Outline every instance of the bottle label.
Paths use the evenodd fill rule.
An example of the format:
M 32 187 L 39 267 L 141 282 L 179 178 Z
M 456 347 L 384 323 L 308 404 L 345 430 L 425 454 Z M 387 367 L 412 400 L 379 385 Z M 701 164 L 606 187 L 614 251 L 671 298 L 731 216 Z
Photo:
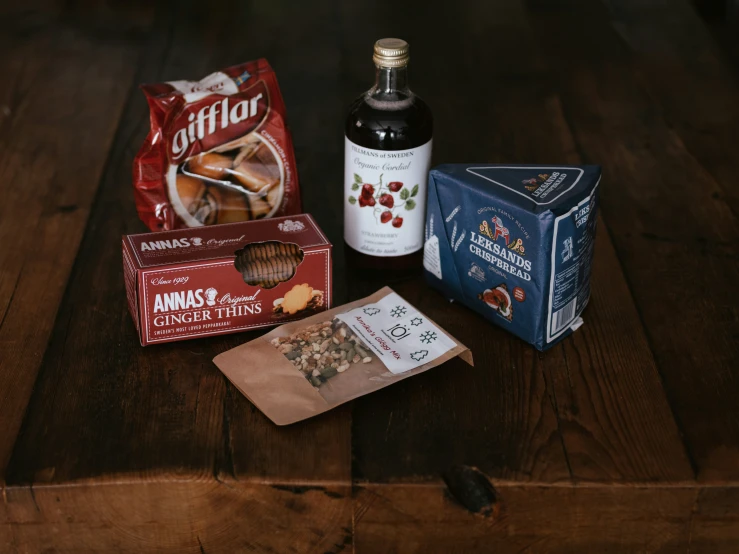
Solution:
M 346 243 L 356 250 L 372 256 L 389 257 L 407 255 L 423 248 L 423 235 L 426 207 L 426 192 L 432 145 L 432 140 L 421 146 L 406 150 L 376 150 L 360 146 L 345 138 L 344 223 L 344 235 Z

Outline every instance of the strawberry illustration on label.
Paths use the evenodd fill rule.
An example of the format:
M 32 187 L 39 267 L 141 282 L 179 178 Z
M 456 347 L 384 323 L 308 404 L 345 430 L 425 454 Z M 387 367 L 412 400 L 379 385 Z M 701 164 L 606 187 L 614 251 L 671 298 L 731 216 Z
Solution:
M 403 223 L 403 217 L 399 215 L 401 209 L 408 211 L 415 209 L 417 204 L 415 199 L 419 191 L 419 184 L 414 185 L 411 189 L 405 188 L 402 182 L 394 181 L 383 185 L 383 175 L 380 175 L 378 184 L 364 183 L 362 177 L 355 173 L 354 182 L 350 187 L 352 191 L 361 190 L 358 198 L 352 195 L 347 198 L 350 205 L 357 205 L 361 208 L 369 207 L 374 209 L 375 217 L 379 223 L 385 224 L 392 220 L 392 226 L 399 229 Z M 396 198 L 393 193 L 399 193 Z

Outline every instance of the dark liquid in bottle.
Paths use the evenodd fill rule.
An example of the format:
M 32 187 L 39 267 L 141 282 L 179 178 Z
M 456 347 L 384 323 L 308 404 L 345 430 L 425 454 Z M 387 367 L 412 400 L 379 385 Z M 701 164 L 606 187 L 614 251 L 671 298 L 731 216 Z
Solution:
M 351 106 L 346 120 L 345 133 L 347 138 L 356 145 L 377 150 L 406 150 L 424 145 L 431 140 L 433 132 L 433 120 L 431 112 L 427 104 L 407 88 L 407 68 L 391 69 L 379 68 L 375 87 L 355 100 Z M 407 273 L 421 270 L 423 250 L 405 255 L 389 257 L 371 256 L 358 251 L 345 244 L 345 250 L 348 263 L 355 267 L 380 270 L 391 269 Z

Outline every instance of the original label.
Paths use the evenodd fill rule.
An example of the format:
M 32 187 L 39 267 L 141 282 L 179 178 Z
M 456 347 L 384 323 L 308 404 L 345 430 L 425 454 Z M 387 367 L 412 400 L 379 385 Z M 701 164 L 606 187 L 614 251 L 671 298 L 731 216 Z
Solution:
M 441 330 L 394 291 L 375 303 L 366 305 L 336 316 L 344 322 L 369 346 L 391 373 L 396 374 L 408 371 L 432 361 L 456 346 L 454 342 Z
M 426 205 L 426 190 L 432 146 L 432 141 L 414 149 L 390 151 L 370 149 L 356 145 L 345 137 L 344 222 L 344 237 L 347 244 L 356 250 L 370 255 L 384 257 L 402 256 L 420 250 L 423 246 L 423 233 Z
M 548 302 L 547 342 L 551 342 L 569 328 L 580 324 L 578 317 L 584 309 L 590 297 L 590 270 L 594 248 L 596 219 L 593 214 L 597 186 L 593 192 L 565 214 L 555 219 L 552 249 L 552 268 L 550 278 L 550 294 Z

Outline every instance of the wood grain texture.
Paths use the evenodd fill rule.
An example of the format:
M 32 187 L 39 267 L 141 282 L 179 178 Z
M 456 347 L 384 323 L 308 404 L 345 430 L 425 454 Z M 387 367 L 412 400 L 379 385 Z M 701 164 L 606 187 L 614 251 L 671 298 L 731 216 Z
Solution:
M 584 314 L 585 326 L 574 338 L 540 356 L 513 337 L 445 304 L 442 298 L 416 282 L 399 285 L 397 291 L 464 340 L 482 362 L 474 369 L 453 368 L 451 364 L 417 380 L 411 380 L 383 393 L 391 402 L 379 405 L 375 396 L 355 401 L 353 433 L 356 477 L 374 482 L 438 477 L 450 464 L 467 463 L 476 465 L 495 478 L 554 481 L 565 479 L 614 481 L 691 480 L 694 475 L 663 390 L 661 380 L 606 227 L 600 226 L 596 256 L 592 305 Z M 484 75 L 473 71 L 421 91 L 434 109 L 438 128 L 449 129 L 458 125 L 459 105 L 444 101 L 461 89 L 486 129 L 507 129 L 505 137 L 493 133 L 466 138 L 464 143 L 442 135 L 440 148 L 465 150 L 440 161 L 465 156 L 469 159 L 526 163 L 538 159 L 583 163 L 548 70 L 540 67 L 537 51 L 524 45 L 503 58 L 497 55 L 507 41 L 533 32 L 524 10 L 490 4 L 478 16 L 491 24 L 472 26 L 465 36 L 475 44 L 487 44 L 489 48 L 476 52 L 476 63 L 487 69 Z M 434 57 L 434 63 L 453 66 L 458 56 L 442 52 Z M 606 173 L 601 189 L 615 187 Z M 506 75 L 505 88 L 495 86 Z M 465 442 L 459 442 L 459 430 L 464 430 Z
M 358 487 L 355 496 L 355 551 L 365 553 L 424 554 L 512 552 L 621 553 L 646 552 L 683 553 L 688 551 L 691 512 L 697 493 L 693 488 L 627 487 L 574 487 L 567 485 L 559 487 L 521 483 L 493 482 L 501 505 L 493 515 L 487 517 L 469 512 L 448 495 L 444 486 L 370 485 Z
M 551 76 L 562 96 L 562 109 L 584 161 L 600 161 L 612 184 L 602 189 L 602 211 L 642 321 L 676 419 L 687 440 L 688 452 L 700 480 L 735 479 L 739 464 L 739 423 L 734 406 L 739 393 L 735 356 L 739 325 L 733 284 L 739 279 L 739 225 L 733 203 L 724 191 L 731 179 L 722 152 L 731 153 L 730 138 L 737 130 L 708 105 L 727 106 L 730 122 L 739 98 L 724 93 L 736 86 L 727 75 L 716 71 L 717 59 L 704 64 L 713 79 L 726 81 L 726 88 L 714 94 L 694 83 L 692 97 L 703 99 L 693 109 L 675 93 L 668 106 L 662 99 L 667 93 L 664 81 L 679 83 L 702 79 L 693 59 L 690 68 L 670 62 L 677 57 L 692 60 L 684 41 L 700 40 L 685 31 L 682 42 L 675 33 L 647 32 L 639 22 L 677 21 L 683 29 L 701 26 L 695 15 L 684 7 L 673 10 L 662 3 L 640 9 L 636 4 L 622 3 L 612 9 L 619 13 L 628 10 L 629 17 L 622 16 L 618 26 L 629 30 L 616 33 L 612 12 L 595 3 L 584 13 L 585 26 L 572 22 L 567 1 L 545 11 L 531 10 L 530 17 L 536 36 L 555 26 L 559 31 L 555 38 L 539 43 L 550 64 L 560 64 L 561 69 Z M 698 151 L 688 148 L 679 131 L 692 128 L 700 120 L 701 129 L 690 134 L 716 170 L 714 175 L 703 164 Z M 624 44 L 622 36 L 638 36 L 633 41 L 648 51 L 648 57 Z M 664 69 L 644 71 L 643 59 L 664 64 Z M 697 291 L 696 302 L 685 302 L 686 291 Z M 581 48 L 585 40 L 592 48 Z
M 614 2 L 607 0 L 608 17 L 614 30 L 634 56 L 635 77 L 661 109 L 663 118 L 679 138 L 688 155 L 693 156 L 714 181 L 714 186 L 720 190 L 719 204 L 727 204 L 736 217 L 739 212 L 739 192 L 731 184 L 739 167 L 739 162 L 733 152 L 739 141 L 739 80 L 736 73 L 739 67 L 729 64 L 719 45 L 713 40 L 708 26 L 698 18 L 690 2 L 678 2 L 669 6 L 658 4 L 646 11 L 639 3 L 631 1 Z M 669 15 L 670 25 L 654 24 Z
M 553 390 L 560 429 L 575 479 L 605 482 L 692 482 L 694 474 L 664 392 L 659 374 L 650 350 L 634 304 L 623 300 L 630 296 L 606 229 L 602 224 L 596 242 L 597 253 L 593 269 L 593 290 L 586 324 L 571 340 L 562 344 L 564 367 L 553 364 L 544 369 Z
M 471 464 L 496 477 L 549 482 L 571 478 L 557 427 L 557 419 L 548 396 L 539 356 L 533 349 L 522 347 L 501 330 L 491 327 L 482 319 L 458 305 L 448 305 L 442 297 L 417 280 L 397 285 L 395 290 L 455 336 L 462 337 L 475 356 L 475 367 L 470 367 L 459 360 L 453 360 L 417 378 L 401 382 L 374 395 L 358 399 L 354 404 L 352 436 L 355 480 L 375 482 L 438 480 L 449 467 L 458 464 Z
M 691 553 L 709 554 L 715 552 L 734 552 L 739 551 L 739 488 L 735 485 L 724 487 L 707 487 L 700 490 L 692 511 L 689 544 Z
M 277 428 L 230 386 L 210 360 L 218 353 L 257 336 L 258 332 L 141 349 L 126 307 L 119 247 L 121 234 L 142 231 L 134 207 L 130 182 L 131 159 L 148 129 L 148 110 L 143 97 L 137 90 L 127 106 L 95 207 L 45 360 L 7 475 L 8 483 L 59 483 L 111 476 L 179 475 L 271 479 L 281 482 L 319 480 L 350 482 L 350 428 L 345 407 L 299 427 Z M 234 46 L 228 42 L 207 43 L 203 49 L 193 48 L 192 36 L 223 29 L 223 20 L 213 14 L 198 20 L 186 12 L 166 12 L 146 49 L 149 54 L 136 79 L 143 82 L 182 77 L 182 63 L 188 64 L 187 75 L 203 75 L 213 68 L 211 58 Z M 252 38 L 268 37 L 271 28 L 254 26 Z M 171 26 L 175 30 L 171 36 L 160 31 Z M 231 22 L 235 30 L 243 19 Z M 86 444 L 96 444 L 96 449 L 85 448 Z M 60 368 L 75 368 L 67 374 Z
M 0 35 L 2 85 L 0 89 L 0 182 L 4 200 L 0 208 L 0 390 L 0 469 L 5 466 L 32 388 L 76 254 L 126 96 L 129 91 L 138 58 L 136 40 L 147 24 L 147 11 L 131 15 L 121 10 L 117 15 L 120 24 L 104 39 L 94 35 L 101 30 L 99 23 L 84 21 L 76 27 L 64 22 L 74 9 L 63 5 L 35 6 L 31 3 L 22 11 L 3 6 L 3 31 Z
M 133 482 L 42 487 L 35 489 L 9 487 L 6 492 L 7 517 L 0 529 L 10 529 L 10 541 L 0 544 L 4 553 L 46 552 L 84 554 L 102 552 L 130 553 L 153 552 L 174 552 L 186 554 L 251 552 L 280 554 L 285 553 L 352 552 L 352 504 L 350 487 L 324 486 L 282 488 L 229 480 L 218 482 L 212 480 L 156 481 L 137 480 Z
M 0 204 L 0 414 L 0 551 L 5 552 L 537 552 L 734 552 L 739 550 L 739 429 L 736 357 L 739 332 L 733 285 L 739 276 L 736 175 L 737 72 L 720 54 L 693 11 L 683 2 L 461 1 L 443 11 L 444 36 L 456 40 L 455 50 L 440 47 L 440 11 L 424 2 L 202 3 L 187 0 L 176 7 L 112 3 L 1 7 L 0 45 L 13 54 L 0 62 L 0 187 L 10 201 Z M 277 428 L 227 382 L 210 361 L 215 354 L 258 336 L 258 332 L 141 348 L 126 307 L 119 248 L 121 234 L 144 231 L 134 212 L 130 164 L 148 129 L 147 103 L 132 83 L 191 78 L 262 55 L 275 67 L 288 109 L 306 210 L 315 216 L 333 243 L 337 305 L 390 285 L 473 349 L 475 368 L 455 361 L 297 425 Z M 413 45 L 412 86 L 431 105 L 435 116 L 434 163 L 455 161 L 600 163 L 604 169 L 592 297 L 581 330 L 544 355 L 425 286 L 420 277 L 364 272 L 347 265 L 343 249 L 339 186 L 343 173 L 343 119 L 349 99 L 368 87 L 372 78 L 371 43 L 380 36 L 403 36 Z M 57 86 L 49 100 L 39 83 L 45 80 Z
M 660 198 L 671 199 L 668 209 L 661 211 L 646 235 L 650 242 L 667 242 L 662 248 L 690 275 L 695 271 L 700 276 L 665 280 L 671 286 L 657 291 L 661 297 L 646 287 L 636 297 L 641 306 L 641 297 L 648 296 L 652 302 L 644 302 L 644 320 L 650 330 L 656 354 L 664 367 L 665 385 L 684 429 L 699 470 L 699 479 L 709 481 L 739 478 L 739 419 L 726 406 L 734 403 L 739 394 L 736 356 L 731 352 L 739 342 L 739 311 L 732 283 L 739 282 L 739 193 L 733 184 L 739 171 L 739 159 L 736 155 L 739 136 L 739 66 L 726 64 L 721 52 L 690 8 L 670 9 L 672 25 L 647 32 L 644 28 L 645 21 L 630 2 L 611 9 L 615 29 L 635 53 L 637 77 L 658 105 L 670 134 L 669 151 L 678 151 L 685 164 L 677 164 L 676 177 L 693 183 L 692 187 L 673 187 L 668 176 L 663 177 Z M 683 286 L 701 290 L 702 302 L 668 325 L 663 324 L 664 303 L 678 299 Z M 691 223 L 688 228 L 669 236 L 658 230 L 680 220 L 680 205 L 701 208 L 682 211 Z M 696 362 L 706 371 L 690 371 L 690 362 Z M 650 16 L 652 21 L 665 15 L 665 7 Z M 635 280 L 643 268 L 633 269 Z M 697 333 L 695 321 L 702 321 Z M 676 45 L 673 49 L 658 45 Z M 682 94 L 671 94 L 677 88 Z
M 557 421 L 540 366 L 540 356 L 531 348 L 459 306 L 449 305 L 443 297 L 418 280 L 392 285 L 403 296 L 463 341 L 472 350 L 477 364 L 473 369 L 453 361 L 428 373 L 354 402 L 352 429 L 355 479 L 372 482 L 436 480 L 453 464 L 472 464 L 495 477 L 552 481 L 569 479 L 571 475 L 557 428 Z M 516 58 L 496 55 L 515 39 L 516 29 L 509 22 L 517 17 L 516 4 L 492 2 L 450 11 L 444 16 L 451 29 L 464 29 L 466 44 L 479 46 L 465 49 L 464 56 L 452 49 L 438 48 L 438 35 L 423 31 L 437 26 L 438 14 L 418 4 L 408 8 L 419 24 L 411 27 L 402 20 L 393 21 L 386 33 L 405 35 L 413 47 L 412 86 L 432 107 L 435 122 L 434 163 L 463 160 L 519 161 L 535 159 L 526 133 L 515 134 L 511 128 L 499 133 L 508 101 L 525 91 L 526 78 L 516 74 Z M 346 43 L 352 46 L 349 67 L 354 80 L 367 79 L 362 70 L 362 44 L 371 43 L 381 24 L 382 14 L 392 9 L 389 2 L 374 9 L 368 6 L 342 11 L 344 29 L 359 29 L 358 34 L 347 31 Z M 352 290 L 358 297 L 372 286 L 352 278 Z M 497 85 L 502 75 L 515 75 L 504 88 Z M 520 56 L 527 56 L 527 44 L 522 42 Z M 464 129 L 463 134 L 450 130 Z

